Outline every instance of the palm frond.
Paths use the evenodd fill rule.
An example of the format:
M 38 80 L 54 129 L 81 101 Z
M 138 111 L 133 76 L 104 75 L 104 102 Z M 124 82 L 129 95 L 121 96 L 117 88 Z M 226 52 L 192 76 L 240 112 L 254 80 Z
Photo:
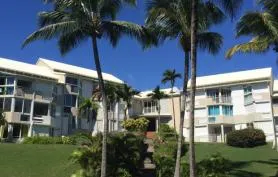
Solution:
M 237 45 L 236 45 L 228 50 L 226 53 L 226 57 L 227 59 L 231 59 L 232 56 L 236 53 L 262 53 L 266 52 L 269 48 L 272 42 L 266 39 L 255 38 L 250 41 L 249 42 Z
M 217 4 L 221 7 L 223 8 L 224 12 L 225 12 L 233 19 L 237 16 L 238 12 L 242 6 L 243 2 L 243 0 L 211 0 L 216 4 Z
M 198 48 L 202 50 L 207 50 L 209 53 L 214 54 L 218 53 L 221 48 L 221 47 L 223 43 L 223 38 L 219 33 L 211 32 L 204 32 L 197 34 L 197 40 L 198 38 L 197 45 L 198 43 Z

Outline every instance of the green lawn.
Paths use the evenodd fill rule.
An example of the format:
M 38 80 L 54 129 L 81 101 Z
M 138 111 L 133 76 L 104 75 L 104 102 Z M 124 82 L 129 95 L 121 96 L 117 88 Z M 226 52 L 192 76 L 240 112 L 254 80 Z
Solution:
M 35 145 L 13 144 L 0 144 L 0 176 L 7 177 L 68 177 L 77 169 L 77 165 L 75 165 L 69 160 L 69 156 L 76 146 L 58 145 Z M 197 159 L 198 161 L 214 153 L 218 152 L 232 161 L 234 167 L 231 172 L 233 176 L 244 177 L 268 177 L 273 176 L 278 168 L 278 153 L 271 149 L 271 144 L 255 148 L 247 149 L 235 148 L 229 147 L 224 144 L 211 144 L 203 143 L 196 145 Z
M 278 168 L 278 152 L 271 149 L 271 144 L 254 148 L 248 149 L 240 148 L 236 148 L 230 147 L 224 144 L 211 144 L 204 143 L 196 145 L 196 157 L 198 161 L 204 158 L 209 156 L 211 154 L 218 152 L 222 154 L 226 158 L 232 161 L 233 169 L 230 173 L 234 176 L 241 177 L 267 177 L 274 176 Z
M 70 154 L 77 146 L 59 145 L 42 145 L 8 144 L 0 144 L 0 176 L 3 177 L 69 177 L 72 173 L 77 168 L 69 159 Z

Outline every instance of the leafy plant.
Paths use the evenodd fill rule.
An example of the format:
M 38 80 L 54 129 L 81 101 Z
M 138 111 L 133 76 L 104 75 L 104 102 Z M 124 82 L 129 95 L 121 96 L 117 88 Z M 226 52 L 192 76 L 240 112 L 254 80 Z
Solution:
M 107 177 L 116 177 L 114 176 L 126 177 L 137 176 L 140 168 L 142 166 L 146 149 L 144 142 L 144 137 L 135 135 L 130 133 L 115 133 L 111 134 L 108 134 L 108 146 L 107 173 Z M 89 146 L 83 146 L 76 150 L 72 154 L 72 158 L 74 162 L 80 164 L 81 169 L 77 171 L 74 175 L 76 176 L 91 177 L 100 177 L 101 154 L 102 138 L 102 134 L 98 134 L 92 138 L 92 144 Z
M 143 117 L 135 119 L 130 119 L 123 121 L 122 125 L 123 127 L 124 128 L 129 131 L 134 132 L 145 132 L 147 129 L 149 122 L 149 120 Z
M 247 147 L 253 147 L 266 144 L 266 137 L 263 131 L 258 129 L 255 129 L 250 128 L 246 129 L 233 131 L 227 134 L 227 144 L 231 146 L 246 148 Z

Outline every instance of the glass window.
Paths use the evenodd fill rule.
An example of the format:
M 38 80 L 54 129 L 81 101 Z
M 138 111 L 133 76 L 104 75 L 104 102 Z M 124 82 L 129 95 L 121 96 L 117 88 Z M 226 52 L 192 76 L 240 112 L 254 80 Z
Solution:
M 6 87 L 6 95 L 13 95 L 14 91 L 14 87 Z
M 11 98 L 5 98 L 4 105 L 4 111 L 6 112 L 10 112 L 11 110 Z
M 233 116 L 233 106 L 229 106 L 223 105 L 222 108 L 222 114 L 226 116 Z
M 26 113 L 30 113 L 31 109 L 31 101 L 29 100 L 24 100 L 24 107 L 23 112 Z
M 219 106 L 209 106 L 208 109 L 209 116 L 215 116 L 220 115 L 220 111 Z
M 245 106 L 246 104 L 250 104 L 253 103 L 252 88 L 251 86 L 246 86 L 248 87 L 244 87 L 244 102 Z
M 14 82 L 15 78 L 13 77 L 7 77 L 7 81 L 6 85 L 14 85 Z
M 23 100 L 21 99 L 15 99 L 15 112 L 22 112 Z
M 0 85 L 5 85 L 5 79 L 7 78 L 3 77 L 0 77 Z
M 152 113 L 157 111 L 157 102 L 155 101 L 145 101 L 144 104 L 144 113 Z
M 76 129 L 76 122 L 75 117 L 72 117 L 72 129 Z
M 65 95 L 64 101 L 64 105 L 66 106 L 75 107 L 76 105 L 76 99 L 77 99 L 76 95 L 71 95 L 67 94 L 69 95 Z
M 71 112 L 71 107 L 64 107 L 64 113 L 70 114 Z
M 34 106 L 34 115 L 35 117 L 40 116 L 47 116 L 48 114 L 48 104 L 40 103 L 35 103 Z
M 2 98 L 0 98 L 0 109 L 3 109 L 4 99 Z
M 66 77 L 66 83 L 69 84 L 74 85 L 78 85 L 78 80 L 74 78 L 70 77 Z

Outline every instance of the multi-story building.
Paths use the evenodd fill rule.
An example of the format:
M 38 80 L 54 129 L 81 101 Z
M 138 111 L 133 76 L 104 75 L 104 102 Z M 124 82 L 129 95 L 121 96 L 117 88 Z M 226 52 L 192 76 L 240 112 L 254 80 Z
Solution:
M 89 123 L 82 115 L 78 114 L 78 104 L 81 97 L 87 98 L 91 98 L 93 90 L 97 85 L 97 75 L 96 71 L 40 58 L 35 65 L 2 58 L 0 60 L 0 107 L 4 110 L 6 119 L 8 123 L 7 127 L 2 127 L 0 133 L 0 137 L 4 137 L 11 136 L 15 138 L 19 138 L 27 136 L 38 135 L 44 136 L 55 135 L 67 135 L 79 130 L 90 130 L 98 131 L 102 130 L 102 123 L 103 117 L 102 108 L 100 107 L 96 121 Z M 117 103 L 109 114 L 110 124 L 115 124 L 116 129 L 119 129 L 119 120 L 123 120 L 123 103 Z M 123 81 L 110 74 L 103 73 L 104 82 L 111 82 L 123 85 Z
M 224 142 L 227 133 L 233 130 L 243 129 L 250 126 L 261 129 L 265 132 L 268 141 L 273 140 L 274 127 L 272 106 L 273 84 L 272 68 L 262 68 L 264 69 L 259 69 L 221 74 L 199 77 L 197 77 L 197 81 L 195 111 L 195 137 L 196 141 L 205 142 Z M 185 117 L 184 132 L 185 137 L 188 138 L 189 134 L 189 120 L 188 115 Z
M 197 77 L 197 82 L 195 108 L 195 140 L 199 142 L 224 142 L 227 133 L 233 130 L 243 129 L 249 127 L 253 127 L 261 129 L 265 132 L 268 141 L 274 140 L 273 139 L 275 124 L 273 117 L 278 118 L 278 82 L 274 82 L 271 68 L 262 68 L 264 69 L 259 69 L 221 74 L 207 76 Z M 158 103 L 148 96 L 151 91 L 142 92 L 138 97 L 136 97 L 130 114 L 144 116 L 150 120 L 150 124 L 148 131 L 153 132 L 157 130 L 158 113 L 156 109 Z M 172 103 L 170 97 L 161 100 L 161 123 L 166 123 L 173 127 L 173 121 L 175 116 L 176 128 L 178 131 L 180 119 L 180 108 L 181 104 L 180 99 L 180 91 L 175 88 L 174 97 L 174 114 L 172 108 Z M 184 135 L 187 141 L 189 137 L 189 118 L 188 114 L 189 108 L 189 101 L 187 97 L 187 114 L 185 115 L 184 128 Z M 161 90 L 170 96 L 170 89 Z

